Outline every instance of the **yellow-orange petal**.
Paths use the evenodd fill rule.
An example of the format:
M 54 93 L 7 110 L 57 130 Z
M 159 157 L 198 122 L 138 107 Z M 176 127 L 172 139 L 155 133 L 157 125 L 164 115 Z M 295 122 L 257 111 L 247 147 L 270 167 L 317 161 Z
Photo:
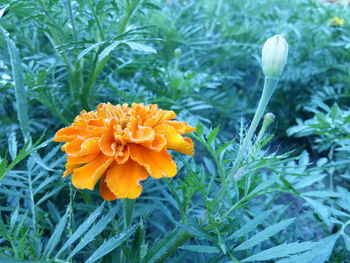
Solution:
M 98 145 L 99 145 L 99 148 L 103 154 L 113 157 L 115 155 L 116 149 L 116 144 L 113 135 L 108 133 L 103 135 L 100 137 Z
M 99 138 L 90 138 L 88 139 L 83 140 L 81 139 L 77 139 L 73 141 L 66 144 L 65 151 L 69 156 L 81 156 L 96 153 L 100 151 L 99 146 Z
M 70 175 L 74 170 L 75 169 L 80 167 L 82 165 L 80 164 L 74 164 L 66 163 L 65 168 L 66 166 L 66 169 L 64 173 L 63 172 L 63 177 L 66 177 Z
M 68 142 L 72 141 L 78 137 L 81 137 L 87 135 L 87 132 L 82 129 L 71 127 L 66 127 L 57 131 L 53 140 L 53 141 L 58 142 Z
M 135 199 L 140 195 L 142 191 L 142 187 L 139 182 L 147 179 L 148 175 L 145 169 L 133 160 L 129 159 L 126 163 L 120 165 L 114 162 L 112 166 L 108 170 L 106 176 L 106 183 L 110 191 L 119 199 L 124 198 Z
M 97 152 L 95 153 L 94 153 L 82 156 L 77 156 L 71 157 L 73 156 L 67 156 L 67 164 L 82 164 L 87 163 L 91 161 L 96 158 L 99 153 Z
M 116 195 L 111 192 L 106 183 L 106 176 L 104 175 L 101 180 L 100 183 L 100 193 L 104 200 L 110 201 L 115 200 L 117 199 Z
M 96 158 L 87 164 L 81 167 L 74 170 L 72 177 L 72 182 L 75 187 L 82 189 L 88 189 L 93 190 L 96 183 L 113 161 L 113 158 L 106 156 L 102 154 L 99 154 Z
M 154 137 L 153 141 L 149 141 L 139 144 L 142 146 L 143 146 L 152 150 L 159 151 L 163 150 L 166 146 L 167 145 L 167 141 L 163 135 L 156 134 Z
M 152 141 L 154 138 L 155 133 L 153 129 L 149 127 L 143 127 L 145 126 L 138 125 L 134 130 L 130 132 L 129 137 L 130 137 L 130 141 L 136 143 L 142 143 L 148 141 Z
M 125 145 L 120 151 L 116 153 L 115 158 L 115 159 L 118 164 L 122 164 L 126 162 L 129 158 L 130 153 L 129 146 L 127 145 Z
M 175 128 L 172 127 L 166 124 L 162 124 L 154 128 L 157 134 L 163 134 L 165 137 L 167 141 L 167 148 L 171 150 L 174 150 L 181 153 L 190 155 L 194 156 L 193 145 L 194 147 L 192 140 L 189 138 L 185 138 L 176 132 Z
M 151 150 L 139 145 L 135 144 L 130 144 L 130 157 L 135 161 L 146 169 L 150 176 L 154 178 L 172 177 L 176 175 L 177 170 L 176 163 L 172 159 L 171 155 L 165 149 L 159 152 Z
M 194 127 L 188 125 L 187 122 L 171 121 L 166 121 L 165 123 L 170 126 L 174 128 L 175 129 L 177 133 L 182 134 L 180 135 L 192 132 L 196 130 Z

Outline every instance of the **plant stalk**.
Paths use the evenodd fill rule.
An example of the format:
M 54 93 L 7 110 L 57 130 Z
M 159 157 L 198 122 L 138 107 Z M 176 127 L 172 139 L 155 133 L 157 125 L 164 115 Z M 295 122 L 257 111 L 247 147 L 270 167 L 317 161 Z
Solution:
M 243 155 L 246 151 L 256 130 L 259 123 L 266 109 L 267 105 L 270 100 L 273 93 L 277 86 L 279 79 L 280 78 L 272 77 L 265 77 L 265 80 L 263 92 L 261 97 L 256 111 L 254 117 L 246 135 L 235 160 L 229 176 L 232 176 L 240 165 Z

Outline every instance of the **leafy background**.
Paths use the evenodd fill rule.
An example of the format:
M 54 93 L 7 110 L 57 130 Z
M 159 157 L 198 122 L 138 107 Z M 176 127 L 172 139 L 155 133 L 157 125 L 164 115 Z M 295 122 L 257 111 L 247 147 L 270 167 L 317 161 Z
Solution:
M 349 212 L 350 208 L 349 178 L 350 148 L 350 90 L 349 63 L 350 20 L 338 27 L 329 21 L 332 17 L 350 18 L 350 9 L 346 2 L 331 3 L 319 0 L 276 1 L 272 0 L 248 1 L 104 0 L 34 0 L 0 1 L 0 236 L 0 262 L 279 262 L 350 262 Z M 82 109 L 93 110 L 99 103 L 108 101 L 114 104 L 135 102 L 156 103 L 162 108 L 174 110 L 179 116 L 198 129 L 192 136 L 196 144 L 196 157 L 191 158 L 174 154 L 180 172 L 171 180 L 149 180 L 143 184 L 144 192 L 136 202 L 134 219 L 129 222 L 123 213 L 121 201 L 104 203 L 96 191 L 78 191 L 70 185 L 69 179 L 61 179 L 65 158 L 51 139 L 57 129 L 69 124 Z M 249 157 L 236 175 L 230 174 L 230 169 L 241 140 L 252 116 L 262 90 L 263 76 L 260 67 L 260 53 L 263 42 L 273 34 L 282 34 L 288 41 L 290 49 L 287 66 L 268 108 L 277 118 L 265 134 L 251 145 Z

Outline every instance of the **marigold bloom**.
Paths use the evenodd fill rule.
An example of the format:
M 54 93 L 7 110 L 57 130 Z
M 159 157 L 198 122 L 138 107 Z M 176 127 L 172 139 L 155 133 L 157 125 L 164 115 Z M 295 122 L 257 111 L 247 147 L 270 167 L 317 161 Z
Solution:
M 142 104 L 134 104 L 130 107 L 126 104 L 115 106 L 109 103 L 101 103 L 95 111 L 88 112 L 83 111 L 75 119 L 71 126 L 60 129 L 56 134 L 53 140 L 57 142 L 64 142 L 62 149 L 67 155 L 66 170 L 63 176 L 65 177 L 72 174 L 72 183 L 76 188 L 93 190 L 100 177 L 100 193 L 105 200 L 113 200 L 123 198 L 135 199 L 141 194 L 142 188 L 139 182 L 145 180 L 150 176 L 154 178 L 171 177 L 175 176 L 177 171 L 176 165 L 167 150 L 173 150 L 184 154 L 193 155 L 194 146 L 191 139 L 182 137 L 183 134 L 189 133 L 196 130 L 185 122 L 174 121 L 176 114 L 172 111 L 160 110 L 156 104 L 146 106 Z

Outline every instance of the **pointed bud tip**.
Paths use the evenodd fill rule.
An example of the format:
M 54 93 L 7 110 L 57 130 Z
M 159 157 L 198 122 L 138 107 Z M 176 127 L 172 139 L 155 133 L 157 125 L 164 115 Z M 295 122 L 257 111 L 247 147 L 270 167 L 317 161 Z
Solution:
M 280 77 L 287 61 L 288 53 L 288 44 L 284 37 L 280 35 L 276 35 L 268 39 L 267 39 L 263 46 L 262 51 L 262 66 L 263 72 L 266 77 Z

